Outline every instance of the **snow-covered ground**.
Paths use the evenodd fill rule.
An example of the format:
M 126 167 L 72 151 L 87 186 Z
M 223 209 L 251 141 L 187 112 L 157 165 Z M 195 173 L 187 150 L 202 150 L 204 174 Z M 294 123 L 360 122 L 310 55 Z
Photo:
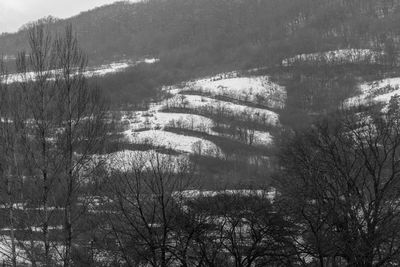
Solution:
M 275 188 L 271 188 L 268 190 L 259 189 L 257 190 L 250 189 L 230 190 L 209 191 L 205 190 L 192 190 L 176 191 L 172 193 L 172 197 L 179 203 L 181 208 L 185 211 L 189 211 L 189 207 L 186 204 L 188 200 L 193 200 L 201 198 L 207 198 L 219 196 L 230 196 L 251 197 L 255 197 L 267 199 L 268 201 L 273 202 L 277 195 L 277 191 Z M 222 216 L 221 219 L 225 219 Z
M 210 118 L 194 114 L 176 113 L 168 112 L 168 108 L 180 108 L 189 109 L 196 113 L 196 109 L 205 109 L 216 116 L 221 115 L 233 115 L 242 116 L 241 119 L 254 120 L 274 126 L 279 126 L 279 114 L 266 108 L 256 108 L 251 105 L 257 103 L 257 99 L 263 97 L 270 100 L 269 106 L 277 108 L 283 107 L 286 100 L 286 92 L 284 88 L 270 81 L 269 76 L 251 76 L 243 77 L 237 72 L 221 73 L 215 76 L 187 82 L 179 86 L 163 87 L 164 92 L 170 97 L 159 102 L 153 103 L 147 111 L 128 111 L 122 112 L 121 123 L 125 129 L 123 134 L 128 142 L 139 144 L 149 144 L 166 148 L 185 153 L 198 153 L 200 149 L 202 154 L 217 157 L 221 155 L 221 151 L 213 142 L 196 137 L 164 131 L 166 127 L 177 128 L 218 136 L 223 135 L 212 129 L 215 125 L 214 121 Z M 253 130 L 254 138 L 252 145 L 269 145 L 272 141 L 272 135 L 267 132 Z M 241 101 L 241 104 L 223 101 L 213 97 L 222 96 Z M 185 94 L 188 90 L 208 93 L 209 97 L 193 94 Z M 248 102 L 249 106 L 244 103 Z
M 145 112 L 141 111 L 137 112 L 126 112 L 122 117 L 121 122 L 133 131 L 137 130 L 148 129 L 163 129 L 167 126 L 171 126 L 182 127 L 193 130 L 205 132 L 210 129 L 214 126 L 214 122 L 210 119 L 203 116 L 191 114 L 172 113 L 158 112 L 154 110 L 150 110 Z
M 383 56 L 383 52 L 374 51 L 370 49 L 342 49 L 338 50 L 306 54 L 301 54 L 291 58 L 285 59 L 281 62 L 283 66 L 291 66 L 297 63 L 310 62 L 324 62 L 336 64 L 347 63 L 352 63 L 366 61 L 373 62 L 377 62 L 379 58 Z
M 220 115 L 237 115 L 242 120 L 257 121 L 275 126 L 279 126 L 279 114 L 266 108 L 254 108 L 254 103 L 275 108 L 282 108 L 286 100 L 286 92 L 284 88 L 272 82 L 268 76 L 257 76 L 251 75 L 245 76 L 237 72 L 229 72 L 184 83 L 179 87 L 163 87 L 164 92 L 168 95 L 167 99 L 153 103 L 147 111 L 133 111 L 121 112 L 121 124 L 124 128 L 123 133 L 127 141 L 138 144 L 145 143 L 186 153 L 193 153 L 195 148 L 208 155 L 219 156 L 221 151 L 214 143 L 200 138 L 164 131 L 166 127 L 177 128 L 204 133 L 209 135 L 229 137 L 213 130 L 215 125 L 212 117 Z M 149 58 L 134 62 L 130 61 L 116 62 L 86 71 L 85 76 L 100 76 L 121 71 L 135 64 L 153 64 L 160 60 L 153 58 Z M 255 131 L 250 129 L 254 137 L 252 145 L 268 145 L 273 141 L 269 132 Z M 171 113 L 167 111 L 170 107 L 191 109 L 196 114 L 196 109 L 206 109 L 210 114 L 209 118 L 195 114 Z M 21 81 L 25 78 L 18 74 L 13 74 L 8 77 L 9 82 Z M 195 95 L 196 90 L 203 93 L 207 93 L 210 97 Z M 35 79 L 34 73 L 27 73 L 28 78 Z M 56 75 L 58 71 L 50 71 L 49 77 Z M 219 100 L 217 96 L 226 96 L 226 101 Z M 188 90 L 192 90 L 194 94 L 184 94 Z M 241 102 L 234 101 L 230 103 L 229 99 L 238 100 Z
M 98 67 L 90 68 L 82 74 L 85 76 L 88 77 L 102 76 L 123 71 L 129 67 L 144 63 L 145 64 L 153 64 L 159 61 L 159 59 L 153 58 L 147 58 L 142 60 L 136 61 L 127 60 L 125 61 L 115 62 L 108 64 L 102 65 Z M 1 81 L 7 83 L 11 83 L 20 82 L 26 80 L 34 80 L 36 77 L 34 72 L 29 72 L 23 75 L 15 73 L 10 74 L 6 76 L 1 77 Z M 49 70 L 48 73 L 49 79 L 50 79 L 59 73 L 59 70 Z
M 33 251 L 38 251 L 44 247 L 44 242 L 37 240 L 16 240 L 16 254 L 17 266 L 44 266 L 39 263 L 37 257 L 35 257 L 35 265 L 32 264 L 31 257 L 33 257 L 31 253 Z M 12 266 L 12 246 L 11 237 L 6 235 L 2 235 L 0 239 L 0 261 L 3 265 L 1 266 Z M 50 254 L 51 254 L 54 266 L 61 266 L 63 262 L 63 255 L 65 255 L 65 246 L 59 242 L 50 242 Z M 111 252 L 103 250 L 94 250 L 93 256 L 96 261 L 100 263 L 111 263 L 114 255 L 111 255 Z
M 242 196 L 245 197 L 251 196 L 264 197 L 269 199 L 272 200 L 276 197 L 276 189 L 272 188 L 269 190 L 253 190 L 249 189 L 233 190 L 212 191 L 192 190 L 188 190 L 176 192 L 173 193 L 173 197 L 181 199 L 181 198 L 186 199 L 194 199 L 202 197 L 214 197 L 220 195 Z
M 192 153 L 200 149 L 202 152 L 202 154 L 213 156 L 219 156 L 221 153 L 220 149 L 213 143 L 207 140 L 202 139 L 197 137 L 181 135 L 173 133 L 160 130 L 152 130 L 137 132 L 133 132 L 129 130 L 124 133 L 130 142 L 140 144 L 150 144 L 156 146 L 165 147 L 165 148 L 188 153 Z
M 43 241 L 33 240 L 15 240 L 16 248 L 16 258 L 18 266 L 32 266 L 32 263 L 30 257 L 32 257 L 29 252 L 40 249 L 43 249 L 44 245 Z M 12 266 L 12 239 L 6 235 L 2 235 L 0 239 L 0 261 L 6 266 Z M 50 254 L 52 255 L 52 259 L 57 266 L 62 263 L 62 256 L 65 252 L 65 246 L 58 242 L 50 242 Z M 38 262 L 35 263 L 38 264 Z
M 44 210 L 43 206 L 31 207 L 26 203 L 13 203 L 12 206 L 13 209 L 16 210 L 30 211 L 35 210 Z M 48 211 L 63 210 L 63 207 L 59 207 L 49 206 L 47 208 Z M 7 204 L 1 204 L 0 207 L 0 209 L 9 209 L 11 206 Z
M 273 139 L 272 135 L 270 133 L 266 132 L 258 131 L 254 131 L 254 137 L 253 144 L 256 145 L 268 145 L 272 143 Z
M 134 133 L 146 130 L 163 130 L 167 127 L 176 128 L 182 128 L 188 130 L 201 132 L 209 135 L 213 135 L 217 136 L 221 134 L 213 130 L 215 123 L 210 119 L 203 116 L 192 114 L 159 112 L 152 110 L 145 112 L 141 111 L 137 112 L 125 112 L 121 119 L 122 123 L 127 130 L 125 134 L 129 139 Z M 254 131 L 254 136 L 253 145 L 269 145 L 272 141 L 272 137 L 270 133 L 261 131 Z
M 388 103 L 393 96 L 398 95 L 400 96 L 400 76 L 395 78 L 389 78 L 377 81 L 369 82 L 360 84 L 359 87 L 360 94 L 347 100 L 344 105 L 348 107 L 365 104 L 369 102 L 375 102 Z
M 101 65 L 101 66 L 85 72 L 84 75 L 88 77 L 95 76 L 103 76 L 107 74 L 113 73 L 120 72 L 133 65 L 135 65 L 133 63 L 129 61 L 124 61 L 126 62 L 114 62 L 110 64 L 105 65 Z
M 277 125 L 279 121 L 279 116 L 277 113 L 267 109 L 256 108 L 216 99 L 197 95 L 189 95 L 179 94 L 170 99 L 167 100 L 167 106 L 174 107 L 180 107 L 192 109 L 201 108 L 207 108 L 216 112 L 226 112 L 232 114 L 247 116 L 253 119 L 259 119 L 264 121 L 272 125 Z
M 136 62 L 138 63 L 141 63 L 152 64 L 156 63 L 160 61 L 160 59 L 154 58 L 147 58 L 141 61 Z
M 1 235 L 3 236 L 0 239 L 0 261 L 3 263 L 11 263 L 12 257 L 12 241 L 10 237 L 5 235 Z M 25 250 L 17 246 L 16 249 L 17 263 L 20 264 L 25 264 L 29 266 L 30 262 L 28 258 L 28 256 Z M 10 266 L 12 265 L 7 265 Z
M 184 90 L 193 90 L 210 94 L 214 96 L 224 96 L 239 100 L 267 106 L 274 108 L 283 108 L 286 100 L 286 92 L 282 86 L 272 82 L 268 76 L 256 76 L 254 77 L 235 77 L 223 79 L 219 79 L 219 77 L 215 77 L 198 80 L 194 82 L 188 83 Z
M 114 62 L 110 64 L 102 65 L 99 67 L 89 71 L 85 72 L 85 76 L 91 77 L 92 76 L 103 76 L 107 74 L 113 73 L 120 72 L 124 70 L 129 67 L 137 65 L 142 63 L 147 64 L 153 64 L 159 62 L 159 59 L 153 58 L 147 58 L 135 62 L 127 60 L 129 61 Z
M 13 229 L 16 231 L 25 231 L 38 232 L 42 232 L 43 230 L 43 228 L 38 226 L 31 226 L 33 227 L 19 228 Z M 50 230 L 62 230 L 63 228 L 62 224 L 57 226 L 48 226 L 47 229 Z M 3 228 L 1 228 L 0 231 L 11 231 L 11 228 L 7 227 Z
M 180 166 L 187 165 L 189 160 L 188 156 L 186 154 L 176 155 L 166 154 L 155 150 L 141 151 L 123 150 L 107 155 L 106 163 L 107 165 L 107 169 L 111 171 L 129 171 L 134 169 L 139 170 L 149 169 L 150 170 L 154 167 L 167 168 L 171 168 L 168 170 L 176 171 Z

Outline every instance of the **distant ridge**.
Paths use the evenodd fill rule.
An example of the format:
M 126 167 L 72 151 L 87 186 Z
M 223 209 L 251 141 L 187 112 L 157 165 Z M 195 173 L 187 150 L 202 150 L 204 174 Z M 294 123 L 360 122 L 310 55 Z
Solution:
M 300 54 L 351 48 L 380 50 L 389 49 L 393 52 L 398 51 L 400 31 L 397 26 L 400 22 L 400 1 L 370 0 L 317 0 L 262 0 L 150 0 L 141 2 L 122 1 L 89 10 L 67 19 L 60 20 L 53 18 L 44 21 L 54 30 L 61 30 L 66 23 L 71 23 L 75 28 L 82 46 L 89 53 L 89 58 L 102 63 L 129 58 L 156 57 L 171 64 L 188 68 L 199 66 L 229 66 L 236 69 L 278 64 L 284 59 Z M 26 49 L 24 26 L 19 32 L 0 36 L 0 49 L 4 55 L 13 56 L 18 51 Z

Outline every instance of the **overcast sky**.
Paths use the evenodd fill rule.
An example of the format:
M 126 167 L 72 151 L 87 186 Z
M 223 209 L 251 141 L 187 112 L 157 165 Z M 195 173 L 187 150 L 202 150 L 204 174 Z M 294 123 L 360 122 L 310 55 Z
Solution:
M 95 7 L 115 2 L 118 0 L 0 0 L 0 33 L 5 32 L 13 32 L 17 31 L 19 27 L 28 22 L 34 21 L 40 18 L 50 15 L 60 18 L 66 18 Z

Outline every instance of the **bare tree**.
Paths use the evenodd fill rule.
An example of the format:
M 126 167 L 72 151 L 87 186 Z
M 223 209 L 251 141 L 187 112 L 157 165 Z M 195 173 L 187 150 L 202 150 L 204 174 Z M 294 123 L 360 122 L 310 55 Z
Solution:
M 12 266 L 17 266 L 16 242 L 15 235 L 15 213 L 14 211 L 17 194 L 16 195 L 17 173 L 18 166 L 17 161 L 17 124 L 15 116 L 17 111 L 14 100 L 10 92 L 7 73 L 3 60 L 0 57 L 0 153 L 1 157 L 0 170 L 0 181 L 4 183 L 5 193 L 2 189 L 1 196 L 2 202 L 8 211 L 8 214 L 11 244 L 11 253 L 10 257 Z
M 71 26 L 66 27 L 64 34 L 54 37 L 42 23 L 35 23 L 28 31 L 30 50 L 28 54 L 20 53 L 17 63 L 17 67 L 19 74 L 18 91 L 21 95 L 18 100 L 24 111 L 25 117 L 17 119 L 21 128 L 20 133 L 21 153 L 26 167 L 24 171 L 28 181 L 24 187 L 30 193 L 25 196 L 24 202 L 29 203 L 29 208 L 25 212 L 27 217 L 32 219 L 22 221 L 25 229 L 35 229 L 40 226 L 42 235 L 43 247 L 43 257 L 37 259 L 36 248 L 40 250 L 40 242 L 34 238 L 34 231 L 30 231 L 31 247 L 25 246 L 31 256 L 32 262 L 41 261 L 47 266 L 52 266 L 62 258 L 64 266 L 70 266 L 72 262 L 72 254 L 73 242 L 80 235 L 79 226 L 86 211 L 85 201 L 79 202 L 78 198 L 93 180 L 91 179 L 93 171 L 103 162 L 95 160 L 94 154 L 99 152 L 106 137 L 106 109 L 100 91 L 88 83 L 85 76 L 87 60 L 84 54 L 79 48 L 77 40 L 73 33 Z M 62 223 L 62 237 L 58 236 L 51 242 L 50 232 L 57 228 Z M 60 241 L 64 246 L 59 246 Z
M 26 227 L 34 227 L 40 225 L 42 232 L 42 240 L 44 245 L 43 260 L 46 266 L 52 266 L 51 245 L 49 237 L 49 229 L 51 218 L 54 214 L 56 204 L 55 199 L 55 193 L 52 188 L 57 177 L 60 169 L 58 153 L 52 147 L 54 132 L 57 127 L 58 118 L 56 110 L 56 101 L 57 93 L 54 89 L 54 83 L 51 78 L 54 67 L 54 59 L 52 51 L 52 37 L 42 24 L 34 24 L 28 32 L 28 38 L 30 49 L 28 54 L 21 52 L 18 57 L 17 62 L 17 69 L 20 74 L 20 80 L 19 87 L 23 95 L 22 104 L 25 108 L 28 116 L 24 118 L 21 142 L 23 148 L 22 152 L 26 160 L 27 172 L 36 181 L 34 184 L 36 188 L 31 191 L 36 193 L 37 198 L 31 196 L 30 200 L 33 206 L 38 207 L 39 213 L 35 220 L 26 222 Z
M 63 256 L 66 267 L 71 265 L 73 239 L 75 230 L 83 211 L 77 207 L 78 201 L 78 197 L 81 193 L 82 185 L 87 182 L 87 177 L 91 172 L 88 167 L 94 169 L 102 162 L 94 161 L 93 154 L 99 152 L 105 140 L 106 134 L 105 122 L 106 116 L 106 107 L 99 90 L 88 84 L 85 75 L 87 64 L 87 59 L 84 53 L 80 49 L 78 45 L 78 41 L 72 30 L 72 26 L 67 26 L 64 34 L 57 37 L 54 43 L 55 63 L 57 71 L 55 75 L 55 83 L 57 94 L 58 107 L 57 111 L 60 117 L 60 127 L 56 135 L 57 139 L 57 147 L 62 157 L 62 175 L 63 179 L 62 183 L 65 189 L 63 193 L 65 200 L 63 205 L 64 211 L 64 234 L 65 252 Z
M 231 190 L 227 191 L 215 192 L 216 196 L 209 196 L 199 197 L 191 201 L 189 207 L 191 207 L 198 216 L 202 214 L 206 215 L 206 219 L 197 223 L 203 222 L 203 230 L 198 233 L 195 245 L 195 251 L 199 251 L 198 256 L 198 262 L 204 262 L 198 266 L 219 266 L 222 264 L 229 266 L 273 266 L 276 264 L 295 264 L 297 261 L 297 255 L 293 245 L 291 237 L 295 233 L 295 228 L 291 221 L 285 219 L 283 215 L 273 207 L 267 190 Z
M 186 161 L 176 160 L 169 156 L 153 152 L 146 156 L 136 156 L 128 164 L 125 172 L 118 171 L 113 175 L 109 184 L 109 190 L 115 212 L 109 215 L 109 223 L 113 234 L 118 244 L 117 246 L 121 256 L 128 266 L 136 266 L 143 262 L 152 266 L 169 266 L 177 260 L 172 251 L 176 243 L 174 239 L 174 228 L 181 213 L 182 205 L 176 198 L 175 194 L 187 188 L 190 184 L 192 179 L 191 168 Z
M 400 216 L 399 210 L 400 162 L 400 131 L 399 100 L 396 98 L 391 100 L 386 112 L 381 112 L 380 109 L 362 114 L 339 114 L 332 120 L 324 120 L 314 125 L 310 131 L 296 134 L 284 147 L 281 154 L 282 172 L 279 183 L 283 198 L 299 219 L 304 228 L 302 247 L 307 249 L 307 254 L 319 258 L 319 265 L 324 266 L 328 258 L 333 258 L 352 266 L 377 266 L 397 264 L 400 247 L 399 224 Z

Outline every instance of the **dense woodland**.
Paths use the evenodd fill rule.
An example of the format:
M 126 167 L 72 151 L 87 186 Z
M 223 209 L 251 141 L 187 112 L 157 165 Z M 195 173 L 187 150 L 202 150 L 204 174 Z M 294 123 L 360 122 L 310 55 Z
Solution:
M 54 31 L 60 31 L 67 23 L 72 23 L 80 41 L 83 50 L 87 51 L 91 64 L 95 64 L 130 58 L 136 59 L 148 56 L 160 58 L 160 62 L 156 66 L 148 67 L 142 66 L 131 70 L 132 75 L 124 75 L 105 82 L 105 90 L 111 90 L 107 84 L 112 84 L 117 93 L 109 92 L 113 102 L 142 102 L 138 98 L 156 97 L 155 88 L 167 84 L 171 84 L 209 74 L 224 71 L 270 66 L 275 67 L 281 63 L 283 59 L 299 54 L 333 50 L 343 48 L 367 48 L 377 51 L 385 51 L 386 56 L 379 62 L 389 66 L 395 63 L 392 59 L 397 57 L 399 31 L 396 25 L 400 22 L 400 2 L 396 0 L 301 0 L 297 1 L 283 0 L 225 1 L 203 0 L 197 1 L 176 0 L 166 1 L 152 0 L 139 3 L 120 2 L 85 12 L 66 20 L 59 20 L 51 17 L 42 19 Z M 0 45 L 2 53 L 11 57 L 28 48 L 25 38 L 29 23 L 16 33 L 0 35 Z M 13 69 L 15 64 L 10 61 L 8 69 Z M 134 91 L 129 85 L 134 86 Z
M 386 107 L 370 103 L 348 108 L 343 107 L 343 101 L 356 94 L 358 82 L 398 76 L 400 1 L 392 0 L 232 0 L 151 0 L 135 4 L 121 2 L 89 11 L 67 20 L 49 18 L 23 26 L 19 33 L 0 35 L 0 52 L 15 56 L 15 60 L 2 60 L 0 66 L 0 249 L 4 266 L 185 266 L 238 266 L 396 266 L 400 264 L 400 195 L 400 98 L 394 96 Z M 197 136 L 215 142 L 224 152 L 225 158 L 215 158 L 205 155 L 200 145 L 187 160 L 174 158 L 174 152 L 161 147 L 123 143 L 119 138 L 119 111 L 123 109 L 146 110 L 150 102 L 164 97 L 159 87 L 221 71 L 244 70 L 260 66 L 256 73 L 269 75 L 287 90 L 286 106 L 279 113 L 281 125 L 272 128 L 262 116 L 256 120 L 247 114 L 235 115 L 217 107 L 187 110 L 184 100 L 167 106 L 167 110 L 179 113 L 190 112 L 212 118 L 216 123 L 215 130 L 222 136 L 215 136 L 178 122 L 170 123 L 165 131 Z M 333 50 L 343 48 L 366 48 L 382 52 L 377 61 L 359 60 L 332 63 L 324 60 L 284 66 L 281 60 L 298 54 Z M 158 64 L 133 66 L 124 72 L 88 79 L 84 74 L 89 62 L 96 63 L 128 58 L 140 58 L 150 55 L 161 59 Z M 164 151 L 166 158 L 151 152 L 147 158 L 108 159 L 108 153 L 124 149 Z M 270 131 L 275 137 L 273 146 L 257 147 L 253 145 L 255 130 Z M 19 80 L 8 83 L 8 73 L 19 72 Z
M 210 67 L 218 68 L 225 67 L 245 68 L 253 66 L 263 66 L 279 63 L 283 58 L 302 53 L 331 50 L 341 48 L 369 48 L 394 52 L 398 46 L 398 37 L 399 31 L 396 26 L 400 20 L 399 4 L 398 0 L 352 0 L 348 1 L 338 0 L 307 0 L 291 1 L 287 0 L 217 1 L 208 0 L 192 1 L 176 0 L 170 1 L 153 0 L 140 3 L 121 2 L 95 9 L 66 20 L 59 20 L 52 18 L 43 19 L 56 30 L 60 30 L 68 23 L 73 23 L 84 50 L 88 51 L 92 62 L 150 55 L 162 59 L 161 64 L 181 70 L 188 69 L 196 71 L 206 68 L 210 71 Z M 5 55 L 14 55 L 27 47 L 24 37 L 29 24 L 22 27 L 18 33 L 4 34 L 0 37 L 0 43 Z

